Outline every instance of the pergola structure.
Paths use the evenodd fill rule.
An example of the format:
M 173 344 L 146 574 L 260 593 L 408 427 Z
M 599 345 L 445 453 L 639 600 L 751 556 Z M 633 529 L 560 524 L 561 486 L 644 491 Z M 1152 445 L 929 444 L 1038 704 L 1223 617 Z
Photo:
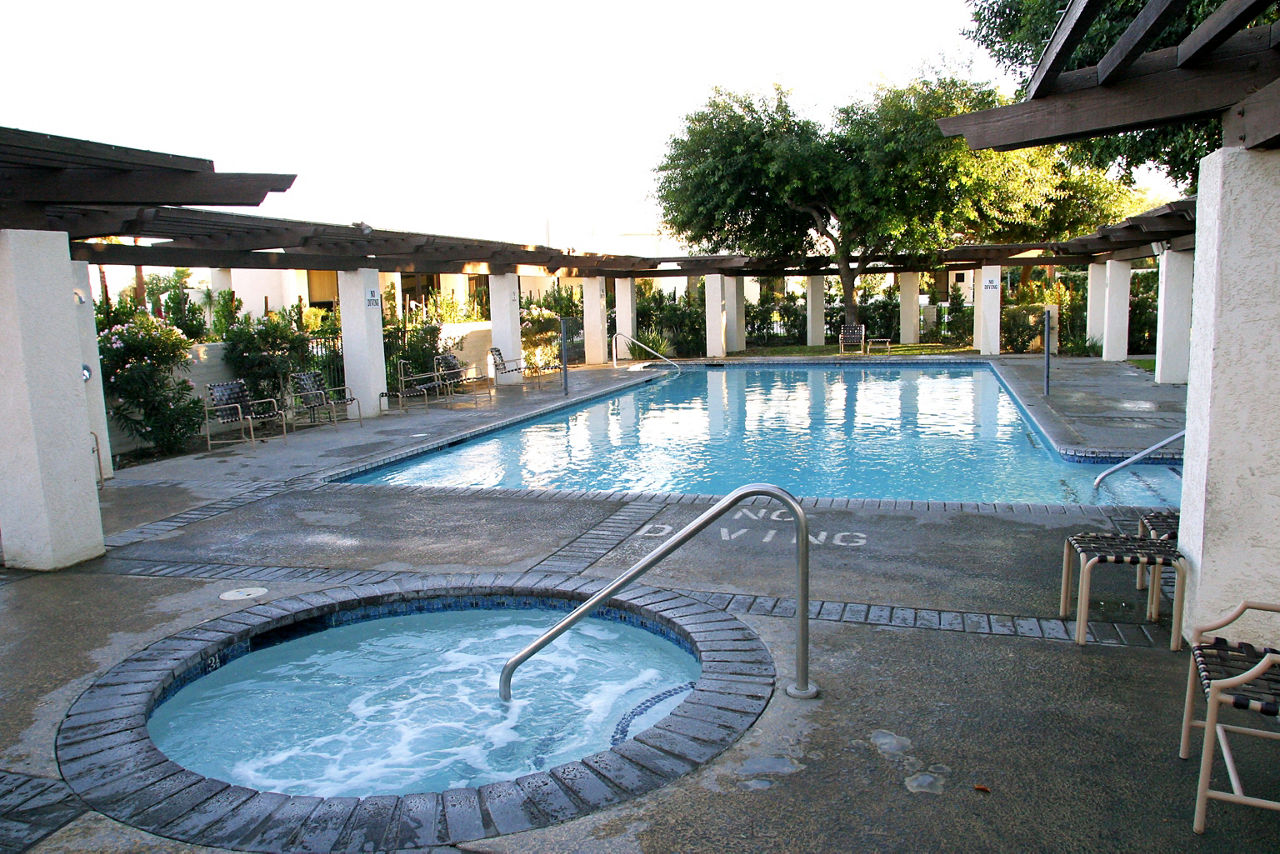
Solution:
M 549 247 L 375 229 L 362 223 L 344 225 L 277 219 L 186 206 L 257 206 L 269 193 L 287 190 L 295 176 L 217 173 L 211 161 L 0 128 L 0 384 L 13 401 L 0 412 L 0 423 L 15 450 L 0 475 L 22 488 L 6 490 L 0 508 L 6 562 L 34 568 L 63 567 L 103 551 L 91 471 L 79 451 L 91 433 L 103 444 L 101 464 L 109 465 L 105 411 L 97 368 L 97 341 L 87 279 L 86 263 L 185 267 L 337 271 L 346 379 L 359 398 L 376 400 L 384 388 L 380 273 L 486 274 L 489 280 L 493 344 L 508 352 L 520 351 L 519 275 L 553 275 L 581 279 L 585 315 L 584 332 L 588 363 L 607 361 L 606 279 L 614 279 L 618 331 L 636 334 L 634 283 L 637 277 L 706 276 L 707 354 L 714 357 L 745 348 L 744 275 L 808 276 L 810 344 L 823 343 L 824 276 L 834 271 L 828 258 L 764 259 L 736 256 L 665 258 L 570 253 Z M 1085 238 L 1059 243 L 958 247 L 933 255 L 877 258 L 875 272 L 896 272 L 903 294 L 903 341 L 914 342 L 918 333 L 918 273 L 971 268 L 998 278 L 1000 266 L 1087 263 L 1149 252 L 1153 241 L 1186 241 L 1194 232 L 1187 203 L 1174 203 Z M 999 294 L 986 313 L 984 352 L 998 352 Z M 142 245 L 98 242 L 105 237 L 136 237 Z
M 1221 119 L 1223 147 L 1200 161 L 1193 250 L 1168 250 L 1178 267 L 1193 270 L 1192 330 L 1187 402 L 1187 428 L 1179 546 L 1191 568 L 1188 602 L 1191 626 L 1218 618 L 1242 600 L 1280 601 L 1280 526 L 1275 525 L 1280 503 L 1280 383 L 1271 367 L 1280 355 L 1280 305 L 1274 288 L 1280 279 L 1280 78 L 1280 23 L 1250 26 L 1275 0 L 1227 0 L 1175 46 L 1147 52 L 1186 0 L 1150 0 L 1096 65 L 1066 71 L 1090 24 L 1112 6 L 1102 0 L 1071 0 L 1027 85 L 1023 102 L 939 121 L 946 135 L 964 135 L 972 148 L 1011 149 L 1210 117 Z M 1275 628 L 1252 624 L 1253 640 L 1275 643 Z

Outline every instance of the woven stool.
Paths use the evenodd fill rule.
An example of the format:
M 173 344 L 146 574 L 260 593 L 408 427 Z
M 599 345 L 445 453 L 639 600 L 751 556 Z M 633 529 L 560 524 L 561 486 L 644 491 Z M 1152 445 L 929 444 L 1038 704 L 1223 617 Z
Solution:
M 1178 535 L 1180 514 L 1176 512 L 1155 512 L 1139 516 L 1138 537 L 1177 541 Z M 1146 573 L 1143 568 L 1139 568 L 1136 573 L 1136 585 L 1139 590 L 1146 588 Z
M 1068 536 L 1064 545 L 1059 617 L 1066 618 L 1069 613 L 1074 558 L 1078 557 L 1080 568 L 1080 580 L 1077 600 L 1075 642 L 1083 646 L 1086 641 L 1089 595 L 1092 571 L 1099 564 L 1134 565 L 1140 574 L 1148 571 L 1157 572 L 1165 566 L 1175 569 L 1176 576 L 1170 648 L 1175 651 L 1181 648 L 1181 628 L 1185 590 L 1185 564 L 1175 542 L 1118 534 L 1101 534 L 1090 533 Z M 1159 619 L 1159 584 L 1152 583 L 1148 592 L 1147 619 L 1152 622 Z
M 1280 712 L 1280 664 L 1280 651 L 1244 643 L 1234 643 L 1217 636 L 1204 643 L 1203 633 L 1221 629 L 1249 610 L 1280 612 L 1280 605 L 1245 602 L 1218 623 L 1196 629 L 1192 636 L 1192 651 L 1184 710 L 1179 757 L 1186 760 L 1190 754 L 1190 735 L 1192 727 L 1204 729 L 1194 823 L 1194 832 L 1203 833 L 1206 823 L 1207 801 L 1211 799 L 1280 811 L 1280 802 L 1244 795 L 1226 733 L 1246 734 L 1271 739 L 1280 739 L 1280 731 L 1217 723 L 1220 710 L 1225 705 L 1275 718 Z M 1220 743 L 1231 784 L 1231 792 L 1209 789 L 1215 755 L 1215 743 Z M 1193 720 L 1194 700 L 1198 684 L 1206 699 L 1205 720 Z

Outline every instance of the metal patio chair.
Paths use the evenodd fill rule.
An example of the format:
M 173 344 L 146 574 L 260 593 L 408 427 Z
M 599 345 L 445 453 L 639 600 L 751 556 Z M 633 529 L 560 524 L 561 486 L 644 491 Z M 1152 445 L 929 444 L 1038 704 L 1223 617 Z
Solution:
M 491 384 L 483 383 L 481 378 L 477 376 L 467 376 L 467 367 L 455 354 L 447 353 L 435 357 L 434 364 L 437 376 L 446 384 L 450 396 L 459 395 L 472 399 L 475 404 L 479 405 L 479 391 L 482 386 L 491 399 L 493 394 Z M 464 389 L 469 383 L 474 387 L 470 393 Z
M 290 407 L 291 412 L 308 412 L 311 423 L 316 423 L 319 413 L 327 412 L 328 420 L 336 426 L 337 422 L 338 407 L 342 406 L 348 417 L 351 404 L 356 407 L 358 424 L 363 427 L 360 403 L 348 386 L 326 387 L 321 371 L 309 371 L 290 374 L 290 382 L 293 392 Z
M 538 367 L 526 364 L 523 359 L 504 359 L 499 347 L 491 347 L 488 351 L 493 364 L 493 372 L 490 383 L 491 389 L 499 375 L 517 373 L 523 376 L 532 376 L 540 388 L 542 372 Z
M 411 363 L 405 360 L 397 360 L 397 391 L 388 395 L 397 397 L 398 408 L 401 412 L 405 411 L 408 405 L 418 398 L 422 401 L 424 408 L 428 408 L 428 395 L 433 394 L 439 397 L 449 393 L 448 383 L 440 377 L 436 371 L 418 372 Z
M 1219 723 L 1219 713 L 1226 705 L 1238 710 L 1276 718 L 1280 712 L 1280 650 L 1214 637 L 1206 641 L 1205 634 L 1224 628 L 1249 611 L 1280 613 L 1280 604 L 1244 601 L 1222 620 L 1195 629 L 1191 638 L 1192 650 L 1184 708 L 1179 757 L 1189 759 L 1191 728 L 1200 728 L 1204 731 L 1193 827 L 1196 833 L 1202 833 L 1206 825 L 1207 804 L 1210 799 L 1280 811 L 1280 801 L 1248 796 L 1244 792 L 1227 737 L 1228 733 L 1250 735 L 1280 741 L 1280 733 L 1273 727 L 1265 729 Z M 1232 791 L 1210 789 L 1216 748 L 1220 744 Z M 1204 720 L 1194 719 L 1194 703 L 1198 684 L 1207 701 Z
M 274 398 L 251 400 L 244 380 L 236 379 L 230 381 L 207 384 L 207 396 L 204 400 L 205 430 L 208 449 L 214 444 L 232 444 L 245 441 L 255 442 L 254 421 L 272 420 L 280 422 L 282 438 L 287 438 L 285 415 Z M 211 426 L 215 421 L 220 424 L 238 424 L 240 429 L 240 436 L 236 439 L 212 440 Z M 245 435 L 246 428 L 248 432 L 247 441 Z

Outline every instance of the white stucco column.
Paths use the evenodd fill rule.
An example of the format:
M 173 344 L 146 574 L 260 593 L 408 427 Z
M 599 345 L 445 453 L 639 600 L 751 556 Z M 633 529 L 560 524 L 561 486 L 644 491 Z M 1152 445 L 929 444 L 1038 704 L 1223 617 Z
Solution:
M 895 278 L 899 286 L 900 300 L 900 344 L 919 344 L 919 337 L 920 315 L 919 308 L 919 272 L 904 272 L 896 274 Z
M 724 302 L 725 291 L 724 276 L 717 274 L 707 274 L 705 278 L 706 342 L 706 354 L 709 359 L 726 356 L 727 340 L 727 320 Z
M 1128 356 L 1128 340 L 1131 263 L 1127 261 L 1117 261 L 1111 260 L 1106 262 L 1106 289 L 1102 360 L 1107 361 L 1124 361 Z
M 90 377 L 84 384 L 89 429 L 97 436 L 97 450 L 101 461 L 95 460 L 94 466 L 99 466 L 103 479 L 113 478 L 112 454 L 109 436 L 94 307 L 91 295 L 91 285 L 88 262 L 71 261 L 71 281 L 81 360 L 90 369 Z
M 606 283 L 604 277 L 588 277 L 581 280 L 584 314 L 585 364 L 603 364 L 609 361 L 608 349 Z
M 983 266 L 976 283 L 975 306 L 981 303 L 981 333 L 979 338 L 977 319 L 975 315 L 975 344 L 981 355 L 998 355 L 1000 350 L 1001 302 L 1001 266 Z
M 6 566 L 49 571 L 104 554 L 104 543 L 94 472 L 80 333 L 76 315 L 78 303 L 72 285 L 68 238 L 64 232 L 0 230 L 0 431 L 5 447 L 0 456 L 0 522 Z M 78 286 L 88 295 L 87 271 Z
M 1157 310 L 1157 331 L 1155 383 L 1186 383 L 1188 378 L 1191 333 L 1193 268 L 1195 263 L 1194 252 L 1166 250 L 1159 257 L 1159 276 Z
M 616 331 L 633 339 L 637 332 L 636 306 L 635 295 L 635 283 L 632 277 L 614 279 L 615 297 L 615 315 Z
M 522 350 L 520 331 L 519 297 L 520 293 L 519 276 L 515 274 L 490 275 L 489 279 L 492 338 L 492 346 L 500 349 L 505 360 L 515 361 L 521 358 Z M 499 374 L 496 378 L 497 384 L 522 384 L 523 376 L 518 372 Z
M 1192 566 L 1185 626 L 1208 623 L 1245 599 L 1280 602 L 1280 528 L 1275 521 L 1280 482 L 1280 374 L 1270 368 L 1280 356 L 1280 337 L 1275 334 L 1280 311 L 1274 284 L 1280 280 L 1280 231 L 1275 227 L 1280 206 L 1280 151 L 1249 151 L 1231 148 L 1218 151 L 1201 160 L 1198 185 L 1193 313 L 1187 397 L 1187 418 L 1179 547 Z M 1280 638 L 1273 618 L 1232 625 L 1230 637 L 1276 646 Z
M 363 417 L 377 417 L 380 413 L 380 395 L 387 391 L 383 331 L 382 301 L 377 270 L 368 268 L 351 271 L 339 271 L 337 275 L 339 304 L 341 308 L 341 327 L 342 349 L 346 384 L 360 401 Z
M 825 276 L 809 276 L 806 280 L 806 325 L 807 333 L 806 340 L 807 346 L 822 346 L 825 342 Z
M 726 352 L 739 352 L 746 349 L 745 293 L 743 276 L 725 276 L 724 281 L 724 295 L 726 319 Z
M 1100 343 L 1103 339 L 1105 324 L 1107 280 L 1107 265 L 1103 263 L 1088 264 L 1086 304 L 1086 337 Z

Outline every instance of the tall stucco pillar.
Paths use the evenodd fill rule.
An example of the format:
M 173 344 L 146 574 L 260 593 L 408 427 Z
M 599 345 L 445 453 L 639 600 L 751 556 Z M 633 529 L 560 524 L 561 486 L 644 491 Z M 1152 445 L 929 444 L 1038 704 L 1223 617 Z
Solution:
M 809 276 L 806 280 L 806 340 L 807 346 L 822 346 L 825 342 L 825 276 Z
M 899 286 L 900 300 L 900 344 L 918 344 L 920 319 L 919 304 L 919 272 L 904 272 L 896 274 L 895 278 Z
M 637 332 L 635 289 L 635 283 L 632 277 L 614 279 L 615 299 L 615 317 L 616 331 L 633 339 Z
M 1088 264 L 1086 304 L 1086 338 L 1102 343 L 1105 325 L 1107 278 L 1107 265 L 1103 263 Z
M 724 294 L 726 322 L 726 352 L 740 352 L 746 349 L 745 293 L 743 276 L 725 276 L 724 281 Z
M 1280 151 L 1248 151 L 1228 148 L 1203 158 L 1199 172 L 1193 285 L 1194 291 L 1179 547 L 1191 565 L 1186 627 L 1208 623 L 1245 599 L 1280 602 L 1280 528 L 1275 521 L 1280 486 L 1280 374 L 1270 368 L 1280 357 L 1280 337 L 1275 334 L 1280 312 L 1274 286 L 1280 279 L 1280 231 L 1275 227 L 1280 206 Z M 1230 637 L 1276 645 L 1280 638 L 1273 619 L 1233 625 Z
M 1192 311 L 1192 292 L 1194 252 L 1166 250 L 1159 257 L 1159 276 L 1157 310 L 1157 330 L 1155 383 L 1186 383 L 1188 378 Z
M 98 457 L 94 463 L 95 478 L 99 470 L 103 479 L 113 478 L 112 452 L 109 437 L 95 314 L 91 293 L 88 262 L 71 261 L 71 286 L 74 297 L 73 302 L 82 364 L 89 369 L 90 375 L 84 384 L 89 429 L 97 438 L 96 450 Z
M 1128 358 L 1128 339 L 1131 262 L 1110 260 L 1106 264 L 1106 288 L 1102 360 L 1107 361 L 1123 361 Z
M 705 278 L 706 340 L 706 354 L 709 359 L 726 356 L 727 340 L 727 321 L 724 303 L 725 288 L 724 277 L 718 274 L 707 274 Z
M 606 283 L 604 277 L 590 277 L 581 279 L 584 314 L 585 364 L 603 364 L 609 361 L 608 349 Z
M 1001 297 L 1001 266 L 994 266 L 983 266 L 976 284 L 975 307 L 981 302 L 981 331 L 979 335 L 975 316 L 975 344 L 981 355 L 1000 355 Z
M 519 301 L 520 291 L 519 276 L 515 274 L 489 275 L 491 321 L 492 325 L 492 346 L 500 349 L 505 360 L 519 360 L 522 353 Z M 496 375 L 497 384 L 521 384 L 524 378 L 519 371 Z
M 338 272 L 338 294 L 341 311 L 341 338 L 346 384 L 360 401 L 362 414 L 366 417 L 375 417 L 380 414 L 380 395 L 387 391 L 383 331 L 382 301 L 377 269 L 365 269 Z
M 84 362 L 76 314 L 78 304 L 72 287 L 68 237 L 64 232 L 0 230 L 0 431 L 5 447 L 0 456 L 0 517 L 5 565 L 42 571 L 65 567 L 102 554 L 105 549 L 91 453 L 90 421 L 82 369 Z M 80 287 L 88 294 L 87 272 L 80 270 L 86 277 Z

